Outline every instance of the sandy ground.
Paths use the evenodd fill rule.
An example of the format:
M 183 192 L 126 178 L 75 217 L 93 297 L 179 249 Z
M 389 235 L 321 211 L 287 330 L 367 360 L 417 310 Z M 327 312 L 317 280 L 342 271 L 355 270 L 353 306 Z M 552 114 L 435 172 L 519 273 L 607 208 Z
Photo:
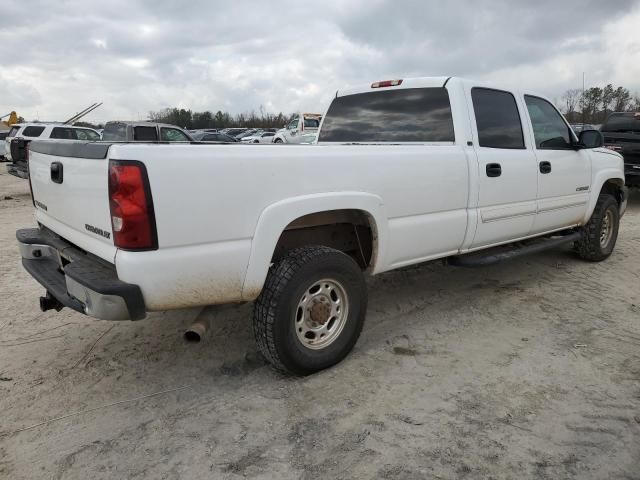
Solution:
M 309 479 L 521 478 L 640 479 L 640 194 L 634 194 L 613 257 L 600 264 L 583 263 L 567 248 L 481 269 L 462 269 L 432 264 L 382 275 L 370 281 L 369 313 L 362 337 L 352 355 L 334 369 L 303 379 L 282 376 L 263 363 L 253 343 L 250 327 L 251 305 L 238 306 L 215 318 L 211 335 L 199 345 L 186 345 L 180 335 L 198 311 L 159 313 L 142 322 L 99 322 L 70 311 L 40 313 L 37 300 L 43 291 L 20 267 L 13 231 L 33 224 L 27 183 L 6 175 L 0 164 L 0 479 L 220 478 Z

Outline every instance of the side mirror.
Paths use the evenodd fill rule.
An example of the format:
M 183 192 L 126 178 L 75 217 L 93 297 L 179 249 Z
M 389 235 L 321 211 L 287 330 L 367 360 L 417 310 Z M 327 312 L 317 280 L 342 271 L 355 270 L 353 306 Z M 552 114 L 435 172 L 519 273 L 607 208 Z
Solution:
M 601 147 L 604 145 L 604 140 L 603 136 L 601 132 L 597 130 L 584 130 L 579 133 L 578 140 L 581 147 L 589 149 Z

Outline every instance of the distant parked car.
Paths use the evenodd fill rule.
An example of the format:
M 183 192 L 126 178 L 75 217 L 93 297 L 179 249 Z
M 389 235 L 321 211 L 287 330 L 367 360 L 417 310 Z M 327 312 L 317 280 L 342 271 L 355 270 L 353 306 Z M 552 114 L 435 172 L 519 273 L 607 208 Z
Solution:
M 203 131 L 192 135 L 195 141 L 206 142 L 234 143 L 239 142 L 235 138 L 220 132 L 209 132 Z
M 258 133 L 262 131 L 261 129 L 248 129 L 248 130 L 239 134 L 235 136 L 236 139 L 241 140 L 246 137 L 251 136 Z
M 579 134 L 581 131 L 586 130 L 595 130 L 596 128 L 595 126 L 591 124 L 579 123 L 573 123 L 575 124 L 570 124 L 570 125 L 576 134 Z
M 152 141 L 173 142 L 189 142 L 193 141 L 192 137 L 184 130 L 174 125 L 150 122 L 111 121 L 106 123 L 102 136 L 102 141 L 119 142 L 133 142 L 137 141 L 148 142 Z
M 251 135 L 241 138 L 241 143 L 272 143 L 273 138 L 276 132 L 265 131 L 255 133 Z
M 4 142 L 4 141 L 8 135 L 9 131 L 10 130 L 5 130 L 7 131 L 1 131 L 0 134 L 0 142 Z M 0 150 L 0 162 L 6 161 L 4 154 L 4 150 L 3 148 L 1 152 Z
M 69 125 L 57 123 L 24 123 L 13 125 L 5 138 L 5 146 L 4 150 L 5 161 L 11 162 L 7 167 L 7 172 L 19 178 L 28 179 L 28 172 L 26 160 L 26 147 L 29 142 L 34 139 L 67 140 L 73 140 L 96 141 L 100 140 L 100 134 L 96 131 L 92 129 L 84 127 L 77 127 Z
M 246 128 L 228 128 L 220 131 L 223 133 L 231 136 L 234 137 L 248 130 L 250 130 Z
M 625 183 L 630 186 L 640 186 L 640 112 L 615 112 L 610 115 L 602 126 L 601 131 L 604 138 L 604 146 L 621 154 L 624 160 L 625 178 Z

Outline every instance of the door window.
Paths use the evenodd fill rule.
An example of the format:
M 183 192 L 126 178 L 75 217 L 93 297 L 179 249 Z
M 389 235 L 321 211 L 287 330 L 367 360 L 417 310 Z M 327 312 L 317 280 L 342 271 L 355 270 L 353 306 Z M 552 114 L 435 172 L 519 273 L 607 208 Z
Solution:
M 171 128 L 161 128 L 161 138 L 163 141 L 176 142 L 187 142 L 191 140 L 187 137 L 184 133 L 177 129 Z
M 525 100 L 533 128 L 536 147 L 539 149 L 568 149 L 572 148 L 572 138 L 569 127 L 555 108 L 547 101 L 541 98 L 527 95 Z
M 298 118 L 294 118 L 287 127 L 288 130 L 292 130 L 297 128 L 299 120 Z
M 46 127 L 42 126 L 27 126 L 22 133 L 23 136 L 30 137 L 39 137 Z
M 77 140 L 78 138 L 74 129 L 69 127 L 55 127 L 52 131 L 49 138 L 56 139 Z
M 484 88 L 474 87 L 471 92 L 472 99 L 478 133 L 479 146 L 483 147 L 509 149 L 525 149 L 520 116 L 514 96 L 508 92 Z
M 138 126 L 134 128 L 134 140 L 139 141 L 158 141 L 157 135 L 157 131 L 156 127 Z

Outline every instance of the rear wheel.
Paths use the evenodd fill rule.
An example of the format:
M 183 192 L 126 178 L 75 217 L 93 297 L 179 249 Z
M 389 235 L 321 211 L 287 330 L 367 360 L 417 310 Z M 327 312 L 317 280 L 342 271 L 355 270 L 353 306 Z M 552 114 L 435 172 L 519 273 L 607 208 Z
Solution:
M 274 143 L 279 144 L 280 144 L 284 143 L 282 139 L 278 138 L 274 140 Z
M 602 261 L 610 256 L 615 246 L 617 239 L 619 227 L 619 207 L 617 201 L 613 196 L 606 194 L 600 194 L 593 213 L 589 221 L 583 228 L 582 237 L 576 244 L 577 251 L 581 258 L 590 261 Z
M 312 246 L 293 250 L 273 267 L 269 273 L 263 290 L 254 307 L 253 329 L 257 344 L 262 354 L 277 369 L 297 375 L 307 375 L 329 367 L 341 361 L 353 348 L 361 332 L 366 312 L 367 300 L 366 286 L 362 272 L 354 260 L 342 252 L 324 246 Z

